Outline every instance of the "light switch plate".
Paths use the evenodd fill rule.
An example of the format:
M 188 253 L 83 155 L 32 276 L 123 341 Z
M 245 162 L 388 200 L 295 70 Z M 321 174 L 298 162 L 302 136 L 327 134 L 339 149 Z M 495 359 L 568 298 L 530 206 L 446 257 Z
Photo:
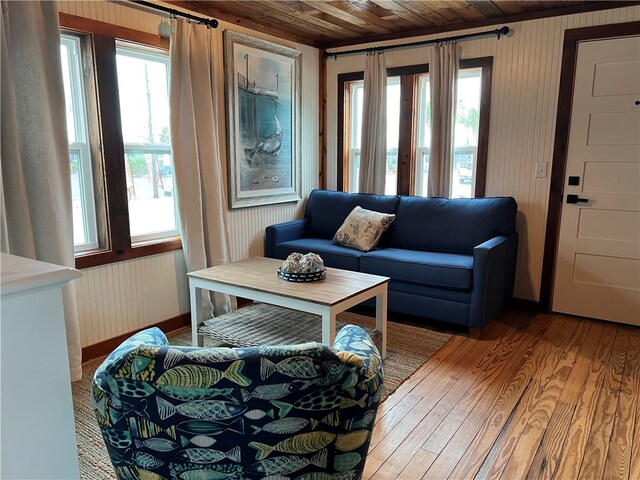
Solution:
M 547 176 L 547 162 L 537 162 L 536 165 L 536 175 L 535 173 L 536 178 L 546 178 Z

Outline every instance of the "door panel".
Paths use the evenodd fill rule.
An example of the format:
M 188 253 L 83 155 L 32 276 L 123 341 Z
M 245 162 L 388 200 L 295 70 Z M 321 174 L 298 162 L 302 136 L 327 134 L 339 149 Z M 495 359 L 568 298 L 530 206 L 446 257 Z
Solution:
M 608 210 L 591 208 L 592 209 L 585 209 L 580 210 L 580 216 L 577 237 L 583 239 L 610 240 L 621 242 L 627 242 L 636 243 L 640 242 L 640 212 Z
M 640 179 L 640 164 L 631 162 L 603 161 L 598 162 L 594 161 L 584 162 L 583 185 L 583 190 L 598 193 L 631 194 L 635 194 L 638 190 Z
M 616 96 L 622 94 L 636 94 L 640 93 L 640 59 L 634 61 L 596 64 L 594 77 L 593 94 L 594 97 L 605 96 Z
M 589 146 L 596 145 L 639 145 L 640 120 L 636 114 L 632 112 L 626 112 L 624 113 L 603 113 L 591 115 L 587 143 Z
M 631 324 L 640 325 L 640 106 L 635 103 L 640 100 L 640 37 L 632 37 L 582 42 L 578 48 L 569 140 L 563 204 L 554 284 L 553 305 L 554 311 Z M 569 185 L 569 176 L 579 178 L 578 185 Z M 577 196 L 576 203 L 567 203 L 569 193 Z
M 587 254 L 576 254 L 574 268 L 574 282 L 599 286 L 604 287 L 617 287 L 627 289 L 636 290 L 640 289 L 640 260 Z

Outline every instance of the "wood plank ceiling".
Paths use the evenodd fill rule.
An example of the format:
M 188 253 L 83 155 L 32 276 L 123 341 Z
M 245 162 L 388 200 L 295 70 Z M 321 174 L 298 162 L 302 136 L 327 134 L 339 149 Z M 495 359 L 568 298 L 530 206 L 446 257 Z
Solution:
M 453 0 L 256 0 L 176 1 L 170 0 L 164 2 L 187 10 L 248 28 L 319 48 L 327 48 L 444 32 L 510 22 L 596 10 L 616 8 L 640 3 L 636 1 L 544 0 Z

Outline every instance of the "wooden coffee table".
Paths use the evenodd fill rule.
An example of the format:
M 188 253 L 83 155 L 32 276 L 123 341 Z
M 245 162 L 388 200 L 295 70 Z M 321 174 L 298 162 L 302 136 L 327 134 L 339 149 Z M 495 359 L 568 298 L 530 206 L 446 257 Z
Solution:
M 188 273 L 191 305 L 192 338 L 194 346 L 203 346 L 203 336 L 198 333 L 199 326 L 206 319 L 202 319 L 201 290 L 215 291 L 319 315 L 322 317 L 322 343 L 332 345 L 336 332 L 336 315 L 370 298 L 376 297 L 376 328 L 381 335 L 380 350 L 381 357 L 386 358 L 387 324 L 387 289 L 389 278 L 380 276 L 332 268 L 327 268 L 326 278 L 322 281 L 301 283 L 282 280 L 277 275 L 277 269 L 282 264 L 282 260 L 257 257 Z

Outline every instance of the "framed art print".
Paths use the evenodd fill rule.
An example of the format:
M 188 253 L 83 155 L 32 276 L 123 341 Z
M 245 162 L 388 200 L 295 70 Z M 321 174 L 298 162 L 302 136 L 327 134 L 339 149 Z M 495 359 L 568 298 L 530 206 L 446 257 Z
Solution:
M 225 85 L 227 117 L 228 163 L 230 208 L 240 208 L 268 204 L 297 201 L 301 200 L 300 144 L 301 86 L 301 64 L 299 51 L 236 32 L 227 30 L 224 34 L 225 62 Z

